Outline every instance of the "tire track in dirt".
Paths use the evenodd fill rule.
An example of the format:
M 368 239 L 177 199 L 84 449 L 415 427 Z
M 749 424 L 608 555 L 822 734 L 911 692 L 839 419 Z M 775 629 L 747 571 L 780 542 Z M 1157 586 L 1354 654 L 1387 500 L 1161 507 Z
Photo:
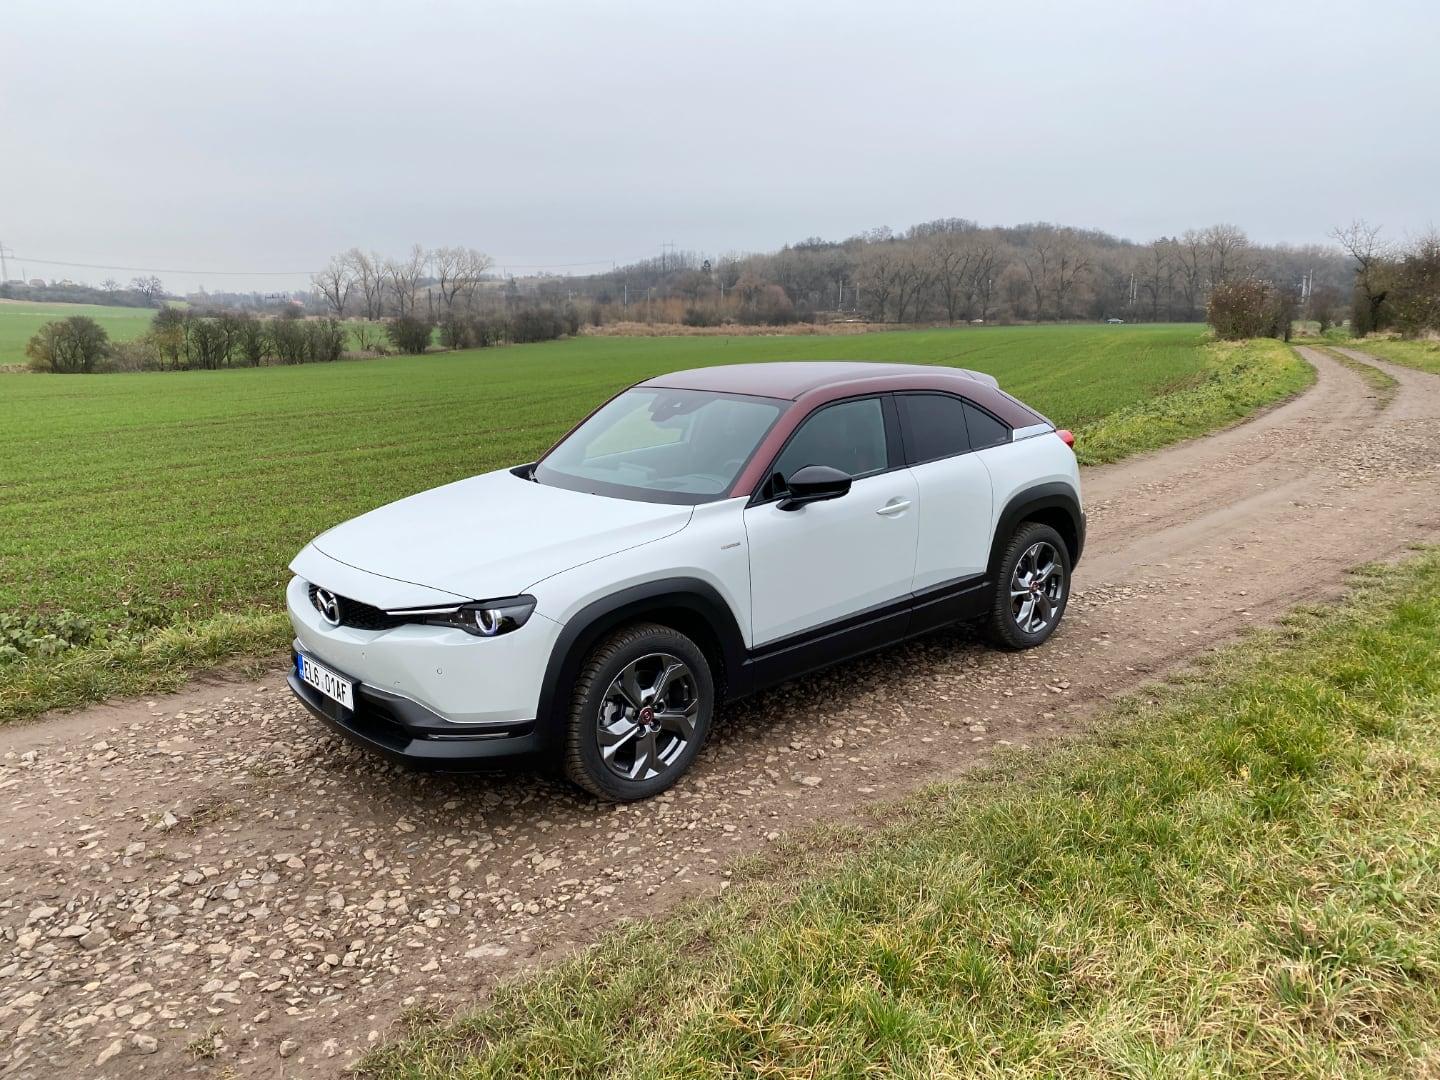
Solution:
M 593 940 L 621 919 L 660 913 L 680 900 L 724 889 L 731 860 L 813 820 L 854 820 L 859 810 L 975 764 L 997 745 L 1024 746 L 1084 729 L 1092 708 L 1254 625 L 1343 590 L 1346 569 L 1433 537 L 1440 524 L 1440 379 L 1368 359 L 1401 381 L 1394 401 L 1383 410 L 1356 374 L 1314 350 L 1300 349 L 1320 374 L 1312 391 L 1251 421 L 1209 438 L 1085 474 L 1091 536 L 1065 627 L 1044 649 L 1018 655 L 987 651 L 963 631 L 940 634 L 775 690 L 730 709 L 692 773 L 676 790 L 643 805 L 604 807 L 526 769 L 462 779 L 399 771 L 327 735 L 286 696 L 280 671 L 258 684 L 214 683 L 150 702 L 113 704 L 0 733 L 0 786 L 7 808 L 0 842 L 0 1076 L 212 1075 L 222 1065 L 241 1076 L 334 1076 L 409 1007 L 449 1008 L 477 999 L 498 979 Z

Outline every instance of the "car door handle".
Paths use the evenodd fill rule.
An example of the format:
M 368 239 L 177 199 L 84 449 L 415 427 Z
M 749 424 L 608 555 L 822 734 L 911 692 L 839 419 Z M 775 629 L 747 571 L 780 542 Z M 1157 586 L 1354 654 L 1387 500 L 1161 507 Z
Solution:
M 901 514 L 910 508 L 911 502 L 905 499 L 894 499 L 875 511 L 876 515 L 887 516 L 893 516 Z

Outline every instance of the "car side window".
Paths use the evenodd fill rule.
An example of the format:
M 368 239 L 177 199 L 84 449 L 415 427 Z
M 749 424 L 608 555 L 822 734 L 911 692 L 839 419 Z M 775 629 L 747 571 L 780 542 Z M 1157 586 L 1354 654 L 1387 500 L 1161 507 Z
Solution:
M 1013 433 L 1010 428 L 990 414 L 967 401 L 963 405 L 971 449 L 980 450 L 1011 442 Z
M 826 465 L 840 470 L 855 479 L 884 471 L 889 466 L 884 413 L 880 398 L 866 398 L 826 406 L 807 418 L 791 438 L 773 466 L 763 494 L 768 499 L 783 490 L 783 480 L 807 465 Z
M 907 394 L 896 395 L 903 418 L 905 447 L 908 465 L 916 465 L 964 453 L 970 449 L 964 404 L 961 399 L 945 394 Z

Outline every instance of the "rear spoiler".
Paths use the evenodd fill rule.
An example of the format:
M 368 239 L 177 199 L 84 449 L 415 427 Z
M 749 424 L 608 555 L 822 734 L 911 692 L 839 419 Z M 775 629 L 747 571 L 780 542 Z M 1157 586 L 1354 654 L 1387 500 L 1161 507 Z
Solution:
M 997 380 L 994 376 L 981 372 L 970 369 L 964 369 L 962 368 L 957 370 L 967 377 L 988 386 L 998 389 L 999 385 Z

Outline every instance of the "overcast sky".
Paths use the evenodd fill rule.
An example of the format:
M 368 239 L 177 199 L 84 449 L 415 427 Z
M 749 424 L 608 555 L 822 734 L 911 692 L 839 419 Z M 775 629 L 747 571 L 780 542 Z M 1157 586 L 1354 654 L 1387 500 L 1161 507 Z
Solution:
M 1334 224 L 1362 215 L 1402 238 L 1440 219 L 1440 4 L 1429 0 L 944 3 L 833 0 L 409 2 L 224 0 L 5 0 L 0 20 L 0 239 L 30 276 L 128 280 L 134 272 L 41 264 L 41 259 L 159 269 L 170 288 L 287 288 L 352 244 L 398 254 L 412 243 L 475 245 L 520 274 L 536 267 L 584 271 L 659 253 L 662 242 L 709 253 L 768 249 L 812 235 L 838 239 L 868 228 L 957 215 L 996 225 L 1044 219 L 1144 239 L 1218 221 L 1237 223 L 1259 241 L 1319 242 Z

